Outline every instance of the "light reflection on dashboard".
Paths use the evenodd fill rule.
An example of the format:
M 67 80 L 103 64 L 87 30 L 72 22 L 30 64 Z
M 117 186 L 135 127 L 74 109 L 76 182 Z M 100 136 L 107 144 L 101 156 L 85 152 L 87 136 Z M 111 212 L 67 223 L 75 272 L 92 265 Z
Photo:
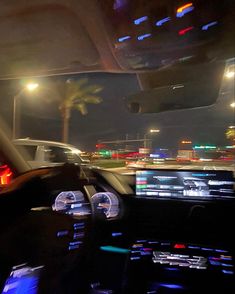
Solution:
M 117 196 L 113 193 L 109 192 L 101 192 L 94 194 L 91 198 L 91 200 L 93 204 L 93 206 L 96 212 L 98 212 L 100 211 L 105 214 L 106 218 L 109 218 L 107 219 L 118 217 L 120 210 L 119 204 L 119 200 Z
M 85 199 L 84 194 L 80 191 L 65 191 L 60 193 L 59 193 L 55 200 L 54 204 L 51 208 L 55 211 L 60 212 L 74 216 L 82 216 L 91 214 L 91 210 L 90 203 Z

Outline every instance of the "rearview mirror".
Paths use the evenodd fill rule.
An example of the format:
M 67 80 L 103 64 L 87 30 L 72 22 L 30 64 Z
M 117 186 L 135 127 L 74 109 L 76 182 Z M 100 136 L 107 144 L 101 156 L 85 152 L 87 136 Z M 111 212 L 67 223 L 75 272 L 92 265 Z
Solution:
M 224 71 L 224 63 L 214 64 L 215 65 L 208 64 L 204 64 L 200 66 L 193 66 L 181 68 L 177 68 L 164 71 L 160 71 L 152 74 L 148 73 L 148 77 L 151 83 L 148 83 L 148 87 L 141 87 L 147 89 L 126 98 L 126 103 L 129 111 L 133 113 L 157 113 L 167 111 L 179 110 L 210 106 L 216 102 L 219 92 Z M 155 86 L 154 88 L 150 89 L 150 85 Z

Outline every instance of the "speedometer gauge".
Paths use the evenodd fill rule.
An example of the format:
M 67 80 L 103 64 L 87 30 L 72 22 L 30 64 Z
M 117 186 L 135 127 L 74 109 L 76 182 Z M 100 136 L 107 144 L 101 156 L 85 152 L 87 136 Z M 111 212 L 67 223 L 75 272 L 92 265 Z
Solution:
M 118 197 L 114 194 L 110 192 L 99 192 L 101 193 L 97 193 L 92 196 L 91 200 L 96 211 L 101 211 L 105 214 L 106 218 L 114 218 L 118 216 L 119 214 L 119 201 Z
M 90 204 L 90 203 L 86 201 L 82 192 L 80 191 L 66 191 L 59 193 L 60 194 L 56 197 L 53 207 L 52 205 L 53 210 L 58 211 L 56 212 L 61 212 L 75 216 L 79 216 L 86 215 L 91 213 Z

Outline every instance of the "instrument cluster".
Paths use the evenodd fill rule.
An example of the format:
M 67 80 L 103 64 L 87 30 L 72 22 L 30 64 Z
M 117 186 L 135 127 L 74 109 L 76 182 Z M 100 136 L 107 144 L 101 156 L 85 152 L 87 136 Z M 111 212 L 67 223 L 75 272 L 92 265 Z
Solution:
M 106 219 L 110 219 L 117 218 L 120 213 L 120 201 L 117 195 L 111 192 L 98 192 L 94 194 L 90 197 L 90 202 L 87 198 L 82 191 L 63 191 L 58 194 L 52 207 L 53 210 L 59 212 L 70 215 L 75 217 L 82 216 L 90 215 L 92 212 L 92 207 L 95 214 L 103 214 Z

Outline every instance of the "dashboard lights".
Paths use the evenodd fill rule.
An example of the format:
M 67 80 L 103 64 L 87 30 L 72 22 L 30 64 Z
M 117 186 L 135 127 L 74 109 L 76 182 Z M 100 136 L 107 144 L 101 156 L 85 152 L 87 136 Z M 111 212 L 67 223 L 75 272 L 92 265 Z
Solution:
M 184 249 L 187 247 L 183 244 L 175 244 L 174 247 L 176 249 Z

